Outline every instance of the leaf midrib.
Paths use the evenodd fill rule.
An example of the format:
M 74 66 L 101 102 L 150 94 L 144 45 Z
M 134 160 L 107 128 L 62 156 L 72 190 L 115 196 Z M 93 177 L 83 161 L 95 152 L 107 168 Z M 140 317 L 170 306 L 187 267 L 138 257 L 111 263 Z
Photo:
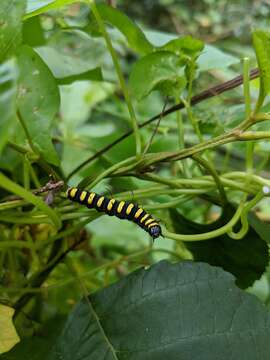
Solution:
M 114 348 L 105 332 L 105 331 L 103 328 L 98 315 L 95 310 L 90 300 L 89 295 L 87 298 L 86 296 L 86 301 L 89 307 L 91 312 L 93 315 L 95 319 L 101 334 L 103 337 L 115 360 L 121 360 L 117 357 L 116 352 L 119 352 L 114 349 Z

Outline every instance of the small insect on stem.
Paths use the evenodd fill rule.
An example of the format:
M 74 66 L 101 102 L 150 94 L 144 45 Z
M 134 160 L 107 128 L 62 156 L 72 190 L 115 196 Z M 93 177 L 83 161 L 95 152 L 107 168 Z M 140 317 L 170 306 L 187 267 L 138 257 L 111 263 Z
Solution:
M 61 189 L 64 185 L 64 182 L 62 181 L 57 181 L 57 182 L 52 179 L 46 184 L 46 185 L 41 188 L 34 191 L 34 193 L 35 195 L 47 192 L 47 194 L 44 201 L 48 206 L 52 206 L 54 201 L 55 196 Z

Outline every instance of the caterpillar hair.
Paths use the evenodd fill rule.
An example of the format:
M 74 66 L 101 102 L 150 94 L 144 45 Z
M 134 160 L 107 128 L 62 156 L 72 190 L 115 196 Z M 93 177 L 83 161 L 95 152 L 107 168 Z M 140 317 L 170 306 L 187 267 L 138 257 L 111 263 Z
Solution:
M 161 227 L 155 219 L 142 208 L 135 204 L 131 202 L 123 201 L 119 201 L 112 198 L 110 199 L 104 196 L 96 194 L 95 192 L 90 192 L 73 187 L 68 189 L 66 194 L 68 199 L 72 201 L 77 202 L 88 207 L 89 208 L 93 208 L 100 212 L 103 212 L 110 216 L 115 216 L 121 219 L 126 219 L 134 222 L 147 232 L 149 233 L 153 240 L 158 237 L 162 235 Z

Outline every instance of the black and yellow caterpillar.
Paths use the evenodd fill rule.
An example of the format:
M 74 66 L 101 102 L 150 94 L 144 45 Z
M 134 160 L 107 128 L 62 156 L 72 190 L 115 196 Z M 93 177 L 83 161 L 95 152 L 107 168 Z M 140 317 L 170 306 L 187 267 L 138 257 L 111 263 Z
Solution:
M 150 236 L 154 239 L 162 235 L 161 227 L 155 219 L 143 209 L 137 205 L 131 202 L 123 201 L 119 201 L 114 199 L 110 199 L 104 196 L 99 195 L 93 192 L 90 192 L 73 187 L 68 189 L 66 194 L 68 199 L 72 201 L 77 202 L 86 206 L 89 208 L 93 208 L 100 212 L 104 212 L 110 216 L 115 216 L 121 219 L 126 219 L 134 222 L 140 226 L 143 229 L 150 234 Z

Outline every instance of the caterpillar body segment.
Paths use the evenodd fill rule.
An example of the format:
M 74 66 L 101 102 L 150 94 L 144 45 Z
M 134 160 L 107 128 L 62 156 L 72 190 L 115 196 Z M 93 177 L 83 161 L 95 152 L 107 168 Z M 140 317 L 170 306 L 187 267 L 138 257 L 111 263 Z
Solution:
M 91 209 L 93 208 L 100 212 L 103 212 L 110 216 L 115 216 L 121 219 L 126 219 L 134 222 L 147 232 L 148 232 L 153 239 L 162 236 L 161 228 L 158 222 L 149 214 L 142 208 L 135 204 L 131 202 L 125 201 L 119 201 L 115 199 L 111 199 L 93 192 L 90 192 L 76 188 L 69 188 L 66 194 L 68 199 L 86 206 Z

